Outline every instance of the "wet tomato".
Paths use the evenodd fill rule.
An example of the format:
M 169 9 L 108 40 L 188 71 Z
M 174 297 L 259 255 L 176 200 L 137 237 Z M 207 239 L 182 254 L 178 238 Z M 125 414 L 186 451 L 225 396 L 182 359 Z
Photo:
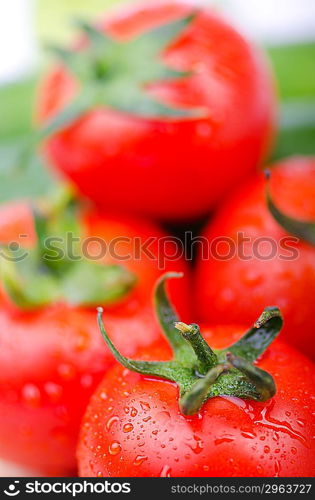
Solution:
M 275 103 L 272 80 L 262 54 L 226 22 L 209 10 L 201 8 L 195 9 L 183 2 L 148 2 L 124 9 L 99 23 L 97 31 L 84 23 L 82 29 L 89 40 L 88 44 L 79 44 L 81 52 L 60 49 L 56 51 L 63 63 L 46 76 L 40 89 L 37 107 L 37 114 L 47 136 L 46 150 L 53 165 L 77 186 L 82 194 L 104 208 L 112 207 L 169 220 L 195 218 L 209 211 L 233 185 L 255 168 L 265 155 L 273 128 Z
M 266 196 L 266 183 L 263 174 L 257 175 L 232 194 L 205 229 L 203 234 L 212 249 L 210 257 L 199 254 L 196 271 L 194 295 L 198 319 L 216 324 L 223 319 L 233 323 L 243 321 L 252 322 L 266 304 L 277 304 L 281 309 L 284 319 L 283 338 L 308 355 L 315 356 L 314 330 L 315 326 L 314 307 L 315 285 L 315 230 L 311 234 L 312 223 L 315 219 L 315 161 L 313 157 L 292 157 L 279 162 L 270 168 L 271 176 L 269 190 L 274 202 L 286 217 L 294 218 L 290 223 L 293 233 L 283 227 L 274 217 L 268 208 Z M 308 226 L 309 242 L 302 238 Z M 300 228 L 299 234 L 294 233 Z
M 163 259 L 163 251 L 158 246 L 158 239 L 165 235 L 154 225 L 127 217 L 113 216 L 102 217 L 96 214 L 82 212 L 77 219 L 85 238 L 91 238 L 91 254 L 94 241 L 98 255 L 100 238 L 108 245 L 115 241 L 115 254 L 108 252 L 98 265 L 97 272 L 89 278 L 83 275 L 83 282 L 77 282 L 70 295 L 48 300 L 45 304 L 40 303 L 47 291 L 41 279 L 49 273 L 42 258 L 39 259 L 39 267 L 32 269 L 33 275 L 26 274 L 31 256 L 15 265 L 21 276 L 8 274 L 7 267 L 9 263 L 1 252 L 0 305 L 0 454 L 3 458 L 17 462 L 41 473 L 55 475 L 73 474 L 76 468 L 75 449 L 80 421 L 93 390 L 113 363 L 113 358 L 100 338 L 95 317 L 95 308 L 102 300 L 98 288 L 94 305 L 74 303 L 72 299 L 86 294 L 86 290 L 94 291 L 94 283 L 105 264 L 124 264 L 122 278 L 125 272 L 131 272 L 135 279 L 133 286 L 112 303 L 104 300 L 106 312 L 106 323 L 111 330 L 113 338 L 125 354 L 132 355 L 139 346 L 146 346 L 159 337 L 159 329 L 152 310 L 151 297 L 153 284 L 161 272 L 158 267 L 158 253 Z M 24 203 L 2 206 L 0 212 L 0 233 L 1 249 L 7 242 L 15 253 L 17 243 L 30 251 L 37 242 L 33 214 L 29 205 Z M 189 310 L 187 283 L 171 283 L 171 294 L 182 313 Z M 135 240 L 143 242 L 153 237 L 155 242 L 150 247 L 151 255 L 141 254 L 141 258 L 135 258 Z M 186 270 L 184 262 L 166 262 L 166 266 Z M 22 291 L 12 287 L 12 282 L 17 285 L 22 278 Z M 128 259 L 120 260 L 120 256 L 127 255 Z M 69 271 L 62 268 L 62 275 Z

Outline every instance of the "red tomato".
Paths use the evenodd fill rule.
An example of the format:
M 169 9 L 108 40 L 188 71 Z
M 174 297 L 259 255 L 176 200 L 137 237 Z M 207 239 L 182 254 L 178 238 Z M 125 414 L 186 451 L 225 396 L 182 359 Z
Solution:
M 78 450 L 79 470 L 81 476 L 108 477 L 265 477 L 305 477 L 313 475 L 315 454 L 313 439 L 314 419 L 310 417 L 314 408 L 314 364 L 287 344 L 277 341 L 266 352 L 258 363 L 259 367 L 269 371 L 274 376 L 278 391 L 271 400 L 262 403 L 230 397 L 218 397 L 208 400 L 196 415 L 188 417 L 181 414 L 178 404 L 178 390 L 173 383 L 133 373 L 117 364 L 105 377 L 93 396 L 83 420 Z M 239 338 L 242 327 L 220 327 L 203 330 L 204 337 L 212 347 L 222 348 Z M 170 349 L 160 343 L 144 359 L 170 359 Z
M 236 192 L 219 211 L 215 218 L 205 230 L 204 235 L 210 243 L 224 239 L 217 247 L 218 255 L 203 260 L 199 254 L 195 285 L 195 303 L 201 320 L 216 323 L 223 320 L 233 322 L 253 322 L 265 304 L 275 304 L 280 307 L 284 318 L 284 337 L 308 355 L 315 356 L 314 330 L 315 326 L 314 308 L 315 286 L 315 247 L 301 240 L 293 241 L 292 236 L 279 225 L 269 212 L 266 201 L 266 184 L 262 174 L 253 178 Z M 270 190 L 275 202 L 284 213 L 299 220 L 315 220 L 315 159 L 311 157 L 297 157 L 281 161 L 272 168 Z M 227 256 L 230 251 L 230 258 L 223 258 L 219 255 Z
M 210 210 L 233 185 L 254 169 L 264 156 L 272 133 L 274 118 L 274 94 L 269 71 L 261 54 L 227 23 L 212 12 L 201 8 L 195 18 L 163 53 L 163 60 L 170 68 L 191 73 L 185 77 L 169 80 L 149 82 L 146 94 L 170 106 L 202 110 L 198 117 L 167 117 L 160 115 L 144 117 L 135 110 L 129 113 L 100 106 L 83 114 L 71 124 L 49 138 L 46 150 L 53 164 L 75 184 L 83 195 L 90 198 L 102 207 L 112 207 L 169 220 L 195 218 Z M 182 18 L 191 13 L 192 7 L 185 3 L 167 1 L 163 2 L 148 2 L 136 7 L 127 8 L 100 23 L 102 28 L 117 40 L 129 41 L 151 29 Z M 57 66 L 44 80 L 38 96 L 37 113 L 40 124 L 45 123 L 66 107 L 78 93 L 78 81 L 65 66 Z M 127 99 L 129 88 L 125 88 L 123 98 Z
M 0 381 L 0 456 L 25 465 L 44 474 L 61 475 L 72 473 L 75 469 L 75 449 L 80 421 L 91 394 L 103 375 L 113 363 L 113 358 L 100 337 L 95 318 L 95 308 L 75 307 L 61 301 L 33 311 L 23 311 L 8 300 L 0 281 L 0 362 L 1 366 Z M 152 310 L 151 299 L 152 287 L 160 273 L 157 262 L 143 253 L 138 261 L 135 257 L 133 244 L 138 237 L 142 242 L 151 237 L 159 238 L 165 235 L 156 227 L 148 223 L 126 217 L 101 217 L 90 213 L 80 217 L 85 236 L 97 236 L 108 243 L 121 236 L 130 239 L 116 245 L 116 252 L 122 255 L 131 254 L 129 260 L 121 262 L 118 257 L 108 257 L 107 261 L 116 261 L 135 273 L 138 281 L 124 301 L 107 308 L 106 323 L 112 332 L 113 338 L 125 354 L 133 355 L 139 346 L 146 346 L 159 337 L 159 329 Z M 30 247 L 35 243 L 34 225 L 30 209 L 26 204 L 12 205 L 0 209 L 0 241 L 5 244 L 13 240 Z M 173 282 L 170 291 L 179 309 L 184 313 L 188 314 L 187 282 Z M 166 266 L 186 271 L 185 262 L 166 262 Z M 158 253 L 157 241 L 149 249 L 156 258 Z M 27 237 L 18 238 L 21 233 Z

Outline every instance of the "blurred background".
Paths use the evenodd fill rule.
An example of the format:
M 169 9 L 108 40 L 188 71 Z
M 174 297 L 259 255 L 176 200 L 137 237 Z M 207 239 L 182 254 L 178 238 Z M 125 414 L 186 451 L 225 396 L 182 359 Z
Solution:
M 32 127 L 32 104 L 37 80 L 44 67 L 49 64 L 50 56 L 45 50 L 45 44 L 56 40 L 66 42 L 71 40 L 75 34 L 71 19 L 85 17 L 92 19 L 107 10 L 123 3 L 131 3 L 136 0 L 29 0 L 10 0 L 10 2 L 1 2 L 0 9 L 0 203 L 21 196 L 38 196 L 52 189 L 53 181 L 38 159 L 28 163 L 27 168 L 19 168 L 18 161 L 20 148 Z M 315 154 L 315 0 L 189 0 L 193 3 L 207 4 L 220 12 L 251 39 L 264 46 L 268 54 L 275 73 L 281 103 L 280 114 L 280 128 L 271 160 L 292 154 Z M 15 472 L 9 465 L 0 463 L 0 476 L 11 475 Z

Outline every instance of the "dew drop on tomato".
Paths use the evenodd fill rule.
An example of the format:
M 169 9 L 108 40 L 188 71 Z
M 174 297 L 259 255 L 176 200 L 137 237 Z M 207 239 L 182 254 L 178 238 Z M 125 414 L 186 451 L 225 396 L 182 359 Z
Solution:
M 133 463 L 133 465 L 138 466 L 139 466 L 148 459 L 148 457 L 144 455 L 138 455 L 135 459 Z
M 164 465 L 161 471 L 160 476 L 161 477 L 171 477 L 171 469 L 168 465 Z
M 109 449 L 108 450 L 110 454 L 115 456 L 121 452 L 121 446 L 119 442 L 118 441 L 114 441 L 109 445 Z
M 123 426 L 123 431 L 124 433 L 128 433 L 132 431 L 134 428 L 132 424 L 130 423 L 128 423 Z

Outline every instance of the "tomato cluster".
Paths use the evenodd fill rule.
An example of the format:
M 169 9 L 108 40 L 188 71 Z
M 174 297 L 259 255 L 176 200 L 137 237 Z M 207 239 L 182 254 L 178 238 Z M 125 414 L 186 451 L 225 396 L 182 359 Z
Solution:
M 124 9 L 94 25 L 81 22 L 82 36 L 72 49 L 54 48 L 60 60 L 44 79 L 39 89 L 36 113 L 43 154 L 78 193 L 48 200 L 14 202 L 0 207 L 0 456 L 45 474 L 120 477 L 312 476 L 314 472 L 314 401 L 315 397 L 314 358 L 315 236 L 315 158 L 297 157 L 281 161 L 265 174 L 261 170 L 275 130 L 276 101 L 272 76 L 262 54 L 226 22 L 209 10 L 169 0 Z M 159 224 L 197 221 L 216 210 L 203 231 L 193 270 L 181 255 L 180 246 Z

